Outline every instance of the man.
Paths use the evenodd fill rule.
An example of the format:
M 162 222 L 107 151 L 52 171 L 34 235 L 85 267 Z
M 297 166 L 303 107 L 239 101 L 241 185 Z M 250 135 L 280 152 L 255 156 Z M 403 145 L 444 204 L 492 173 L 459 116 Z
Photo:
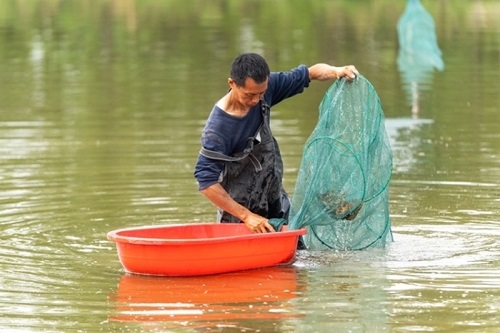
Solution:
M 288 218 L 290 202 L 282 184 L 283 165 L 278 145 L 270 130 L 270 107 L 287 98 L 303 92 L 304 88 L 308 87 L 311 80 L 334 80 L 339 78 L 354 79 L 357 71 L 354 66 L 336 67 L 321 63 L 308 67 L 301 65 L 289 72 L 271 72 L 265 59 L 258 54 L 248 53 L 238 56 L 232 63 L 228 82 L 230 89 L 214 106 L 209 116 L 201 137 L 202 148 L 195 169 L 194 175 L 198 182 L 200 192 L 208 198 L 218 209 L 218 222 L 234 223 L 243 222 L 251 230 L 258 233 L 273 232 L 274 228 L 268 223 L 270 218 Z

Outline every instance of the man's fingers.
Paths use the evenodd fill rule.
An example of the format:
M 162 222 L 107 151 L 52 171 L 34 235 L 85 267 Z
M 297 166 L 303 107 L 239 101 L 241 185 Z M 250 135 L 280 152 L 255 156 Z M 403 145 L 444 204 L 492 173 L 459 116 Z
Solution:
M 273 226 L 268 223 L 266 223 L 267 230 L 270 232 L 274 232 L 276 231 Z
M 275 232 L 274 228 L 267 222 L 266 223 L 260 224 L 254 228 L 252 230 L 256 233 L 260 233 Z
M 344 76 L 345 74 L 348 78 L 353 79 L 355 78 L 358 73 L 359 75 L 359 73 L 355 67 L 351 65 L 352 66 L 345 66 L 344 69 Z
M 268 221 L 266 221 L 263 226 L 264 228 L 264 232 L 275 232 L 275 231 L 272 225 L 270 225 Z

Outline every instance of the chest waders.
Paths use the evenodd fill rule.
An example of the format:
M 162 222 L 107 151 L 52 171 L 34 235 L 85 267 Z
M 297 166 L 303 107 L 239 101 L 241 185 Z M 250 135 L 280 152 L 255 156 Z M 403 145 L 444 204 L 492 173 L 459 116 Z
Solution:
M 254 136 L 248 138 L 245 149 L 231 156 L 202 148 L 200 152 L 205 157 L 226 162 L 220 177 L 220 184 L 234 200 L 254 213 L 267 218 L 288 218 L 290 203 L 289 197 L 282 186 L 283 164 L 278 144 L 270 129 L 270 107 L 262 100 L 260 106 L 263 118 L 262 123 Z M 239 219 L 224 211 L 218 210 L 217 221 L 225 223 L 234 223 L 241 222 Z

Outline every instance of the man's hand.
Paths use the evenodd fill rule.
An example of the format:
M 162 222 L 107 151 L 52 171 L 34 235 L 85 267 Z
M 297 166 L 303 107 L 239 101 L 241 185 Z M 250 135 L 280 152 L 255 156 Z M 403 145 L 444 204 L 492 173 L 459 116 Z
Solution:
M 339 67 L 335 67 L 337 74 L 337 78 L 345 78 L 351 80 L 355 78 L 358 73 L 357 69 L 353 65 L 349 65 L 347 66 Z
M 341 78 L 345 78 L 350 80 L 354 79 L 359 72 L 356 68 L 352 65 L 337 67 L 322 63 L 319 63 L 309 67 L 309 74 L 310 80 L 320 80 L 318 81 L 335 80 Z
M 245 207 L 233 200 L 220 184 L 217 183 L 205 189 L 201 190 L 201 193 L 207 197 L 212 203 L 221 209 L 231 214 L 244 222 L 247 227 L 252 231 L 258 233 L 275 232 L 274 228 L 269 224 L 268 219 L 253 213 Z
M 260 233 L 275 232 L 274 228 L 270 225 L 268 219 L 253 213 L 250 213 L 243 221 L 248 228 L 252 231 L 256 233 Z

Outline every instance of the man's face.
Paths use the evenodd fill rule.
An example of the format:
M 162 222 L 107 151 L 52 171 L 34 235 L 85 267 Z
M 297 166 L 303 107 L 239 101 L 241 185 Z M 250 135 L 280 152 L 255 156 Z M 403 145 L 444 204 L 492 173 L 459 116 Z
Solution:
M 258 84 L 251 78 L 247 78 L 243 86 L 239 86 L 230 78 L 228 82 L 239 103 L 249 108 L 253 107 L 258 104 L 263 97 L 267 89 L 268 85 L 268 81 L 267 79 L 263 82 Z

